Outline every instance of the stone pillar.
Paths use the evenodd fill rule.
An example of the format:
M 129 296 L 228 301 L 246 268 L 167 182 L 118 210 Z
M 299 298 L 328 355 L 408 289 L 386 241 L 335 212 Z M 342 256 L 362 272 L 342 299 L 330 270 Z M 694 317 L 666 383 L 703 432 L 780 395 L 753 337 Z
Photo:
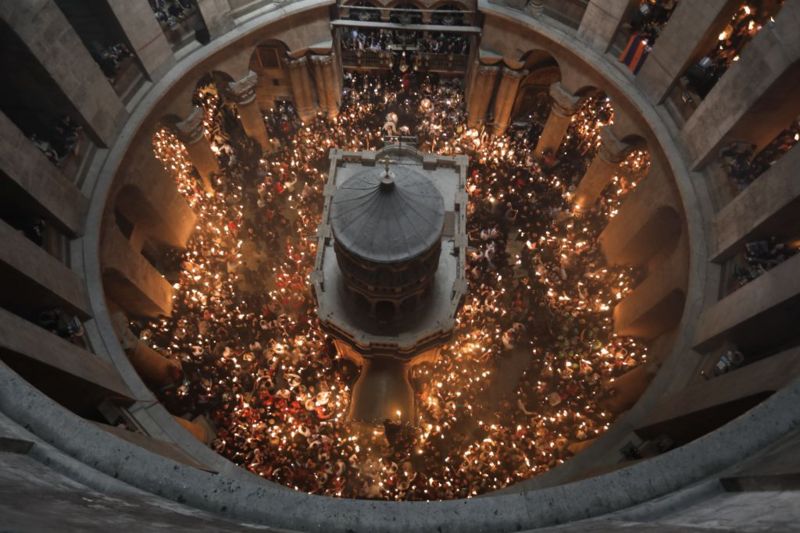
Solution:
M 195 228 L 196 216 L 183 196 L 179 193 L 175 182 L 152 153 L 148 146 L 144 153 L 130 158 L 126 165 L 122 184 L 116 196 L 114 206 L 149 240 L 180 249 L 184 248 Z
M 227 95 L 237 106 L 241 123 L 247 135 L 254 139 L 261 145 L 262 149 L 268 149 L 270 145 L 263 116 L 256 100 L 256 94 L 255 90 L 258 80 L 257 74 L 250 70 L 247 75 L 240 80 L 228 83 Z
M 543 0 L 528 0 L 527 4 L 524 9 L 525 13 L 532 17 L 537 18 L 543 14 L 544 10 L 544 4 Z
M 661 261 L 653 268 L 648 270 L 646 279 L 638 285 L 616 305 L 613 312 L 615 333 L 621 336 L 632 336 L 649 342 L 677 327 L 682 315 L 685 301 L 685 293 L 688 282 L 688 244 L 684 237 L 674 248 L 669 257 Z
M 175 59 L 172 49 L 155 17 L 152 10 L 147 2 L 131 2 L 127 0 L 105 0 L 112 12 L 133 49 L 132 51 L 136 56 L 150 80 L 156 81 L 175 64 Z
M 100 249 L 103 274 L 103 284 L 106 295 L 130 315 L 139 317 L 154 318 L 171 315 L 173 290 L 169 282 L 139 253 L 133 248 L 112 219 L 105 221 Z
M 682 218 L 675 207 L 682 205 L 661 164 L 654 160 L 648 177 L 627 196 L 617 215 L 611 219 L 599 237 L 599 242 L 608 263 L 614 265 L 645 266 L 649 260 L 670 243 L 675 243 L 680 236 L 682 227 Z
M 504 67 L 495 99 L 494 106 L 494 135 L 502 135 L 509 126 L 511 115 L 521 81 L 528 73 L 528 71 L 517 71 Z
M 500 70 L 500 66 L 478 64 L 473 85 L 472 86 L 467 104 L 468 116 L 468 128 L 474 128 L 480 127 L 485 121 L 486 116 Z
M 69 236 L 77 236 L 83 233 L 84 216 L 88 208 L 88 200 L 73 183 L 66 179 L 52 163 L 30 141 L 4 113 L 0 112 L 0 137 L 3 141 L 0 145 L 0 184 L 14 184 L 10 187 L 22 191 L 36 206 L 37 212 Z
M 126 404 L 132 403 L 133 394 L 119 375 L 118 371 L 108 362 L 95 354 L 91 353 L 68 341 L 59 337 L 12 313 L 0 308 L 0 350 L 5 354 L 15 354 L 42 364 L 62 374 L 41 384 L 51 385 L 47 392 L 64 392 L 54 390 L 63 380 L 65 374 L 86 384 L 79 389 L 81 394 L 75 394 L 76 389 L 69 390 L 75 398 L 69 399 L 79 403 L 88 402 L 105 397 L 121 399 Z
M 9 31 L 15 32 L 50 78 L 54 81 L 79 116 L 82 124 L 91 138 L 103 146 L 110 146 L 114 142 L 117 132 L 127 118 L 128 114 L 123 104 L 97 65 L 68 21 L 53 0 L 32 0 L 24 2 L 0 2 L 0 18 L 7 23 Z
M 35 298 L 30 302 L 23 302 L 29 305 L 42 308 L 58 306 L 83 319 L 89 318 L 91 313 L 85 281 L 67 266 L 28 239 L 23 234 L 0 219 L 0 270 L 3 274 L 0 284 L 0 304 L 6 303 L 15 296 L 21 300 Z
M 740 139 L 763 147 L 786 127 L 787 117 L 796 117 L 800 111 L 800 100 L 797 96 L 798 65 L 800 61 L 800 32 L 796 31 L 800 23 L 800 2 L 787 2 L 775 18 L 775 23 L 765 25 L 746 47 L 739 60 L 733 63 L 687 121 L 682 130 L 683 143 L 688 149 L 693 170 L 703 166 L 716 154 L 716 150 L 728 139 Z
M 176 124 L 178 137 L 185 145 L 193 164 L 200 175 L 206 192 L 210 193 L 214 191 L 211 179 L 211 174 L 219 171 L 218 160 L 203 132 L 203 110 L 199 107 L 195 106 L 189 116 L 184 120 Z
M 578 31 L 578 37 L 599 52 L 604 53 L 609 49 L 628 9 L 631 4 L 630 0 L 590 0 L 582 17 Z
M 681 75 L 695 62 L 715 46 L 720 32 L 727 24 L 734 13 L 741 3 L 737 0 L 707 0 L 696 5 L 689 3 L 678 3 L 669 21 L 665 26 L 641 70 L 636 77 L 636 82 L 653 103 L 661 103 L 665 98 Z
M 339 85 L 336 73 L 336 63 L 334 54 L 328 55 L 315 55 L 311 56 L 311 63 L 313 67 L 316 90 L 319 97 L 319 103 L 321 108 L 329 118 L 335 118 L 339 114 L 340 94 Z
M 135 336 L 129 329 L 127 317 L 122 313 L 117 312 L 112 317 L 112 321 L 119 338 L 122 347 L 139 376 L 150 386 L 159 388 L 173 385 L 181 380 L 183 373 L 180 361 L 166 357 Z
M 216 437 L 214 431 L 207 419 L 201 415 L 200 416 L 191 421 L 178 416 L 174 416 L 175 421 L 194 436 L 197 440 L 209 446 Z
M 798 144 L 776 162 L 741 193 L 717 213 L 713 222 L 712 261 L 722 262 L 735 255 L 737 251 L 742 249 L 744 243 L 770 233 L 764 228 L 791 227 L 786 221 L 791 221 L 800 211 L 800 180 L 797 175 L 800 164 L 800 144 Z
M 738 416 L 774 392 L 790 384 L 800 372 L 800 348 L 795 347 L 770 356 L 709 380 L 700 379 L 676 391 L 648 411 L 647 424 L 636 429 L 636 433 L 645 439 L 654 438 L 666 434 L 679 444 L 701 436 Z
M 574 204 L 579 210 L 593 205 L 600 197 L 601 192 L 610 182 L 619 169 L 619 165 L 625 158 L 631 149 L 630 145 L 619 140 L 609 127 L 604 127 L 601 131 L 602 143 L 598 152 L 578 185 L 574 199 Z
M 800 254 L 796 254 L 706 309 L 702 313 L 695 334 L 695 344 L 697 349 L 706 350 L 718 342 L 726 338 L 734 338 L 744 351 L 742 344 L 773 341 L 780 334 L 786 335 L 788 331 L 796 331 L 797 323 L 795 310 L 800 302 L 800 278 L 797 274 L 800 270 Z
M 619 414 L 631 408 L 646 389 L 653 375 L 648 372 L 648 366 L 644 364 L 640 365 L 617 377 L 609 380 L 604 383 L 604 387 L 611 395 L 603 400 L 601 404 L 604 409 L 610 411 L 615 414 Z
M 235 24 L 231 15 L 231 7 L 228 0 L 196 0 L 197 7 L 208 31 L 209 31 L 209 37 L 213 39 L 233 29 Z
M 553 101 L 551 112 L 549 115 L 535 150 L 535 156 L 540 157 L 548 150 L 557 151 L 567 131 L 571 121 L 572 116 L 577 112 L 581 101 L 580 97 L 571 94 L 562 86 L 560 82 L 556 82 L 550 86 L 549 93 Z
M 292 92 L 298 114 L 303 122 L 308 122 L 316 115 L 316 107 L 313 84 L 309 70 L 308 60 L 305 56 L 300 58 L 287 60 L 287 64 L 289 71 L 289 75 L 292 86 Z

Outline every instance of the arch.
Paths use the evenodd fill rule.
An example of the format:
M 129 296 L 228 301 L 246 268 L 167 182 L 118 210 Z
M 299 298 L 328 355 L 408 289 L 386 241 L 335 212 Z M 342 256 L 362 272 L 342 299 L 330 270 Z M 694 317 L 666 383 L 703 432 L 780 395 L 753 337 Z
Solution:
M 432 11 L 430 15 L 432 24 L 453 25 L 460 26 L 465 24 L 467 9 L 459 3 L 449 0 L 443 0 L 430 8 Z M 457 11 L 460 13 L 447 13 L 447 11 Z
M 394 23 L 407 24 L 419 24 L 423 23 L 423 12 L 424 6 L 412 0 L 401 0 L 390 6 L 391 10 L 389 13 L 389 21 Z M 409 10 L 399 12 L 395 9 Z
M 541 116 L 542 122 L 549 112 L 550 105 L 549 88 L 551 84 L 561 80 L 561 72 L 557 62 L 551 55 L 544 56 L 537 54 L 528 53 L 525 61 L 526 67 L 530 72 L 521 82 L 513 105 L 511 114 L 512 120 L 525 115 Z
M 396 9 L 394 8 L 403 9 L 415 9 L 419 10 L 426 9 L 424 4 L 420 1 L 416 0 L 392 0 L 386 3 L 382 6 L 388 9 Z
M 381 15 L 379 10 L 359 10 L 358 7 L 380 8 L 381 6 L 376 2 L 369 0 L 349 0 L 340 7 L 340 12 L 344 18 L 361 20 L 362 21 L 378 21 Z
M 626 153 L 635 150 L 647 150 L 649 145 L 647 139 L 637 133 L 627 135 L 620 139 L 621 142 L 628 145 L 628 148 L 626 148 Z
M 429 9 L 434 10 L 447 9 L 451 9 L 451 5 L 453 9 L 458 9 L 462 11 L 471 11 L 473 8 L 469 3 L 463 0 L 438 0 L 431 5 Z
M 557 58 L 551 52 L 541 49 L 530 49 L 522 54 L 517 61 L 524 68 L 530 71 L 534 71 L 540 68 L 550 67 L 554 66 L 558 68 L 560 77 L 561 73 L 561 66 Z

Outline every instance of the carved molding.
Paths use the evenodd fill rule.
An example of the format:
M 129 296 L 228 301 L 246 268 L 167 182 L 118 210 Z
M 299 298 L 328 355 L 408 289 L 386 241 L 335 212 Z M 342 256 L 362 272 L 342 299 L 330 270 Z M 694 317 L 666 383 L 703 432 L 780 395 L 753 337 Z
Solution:
M 258 81 L 258 77 L 256 73 L 250 70 L 245 77 L 237 81 L 230 82 L 228 85 L 228 95 L 235 103 L 242 105 L 249 104 L 255 100 L 256 92 L 256 86 Z
M 549 93 L 553 101 L 553 110 L 565 116 L 570 116 L 575 114 L 579 109 L 581 101 L 581 97 L 572 94 L 565 89 L 560 82 L 556 82 L 550 85 Z
M 186 119 L 176 124 L 178 136 L 185 144 L 194 144 L 203 138 L 203 110 L 199 107 L 195 106 L 192 111 Z

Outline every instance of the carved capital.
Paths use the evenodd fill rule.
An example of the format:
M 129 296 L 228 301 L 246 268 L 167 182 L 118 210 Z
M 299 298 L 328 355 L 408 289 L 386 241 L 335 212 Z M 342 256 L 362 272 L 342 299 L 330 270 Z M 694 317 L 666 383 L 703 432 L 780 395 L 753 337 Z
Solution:
M 307 68 L 308 60 L 304 55 L 303 57 L 292 59 L 287 60 L 287 65 L 290 70 L 297 70 Z
M 329 55 L 311 55 L 311 62 L 322 66 L 331 65 L 332 63 L 333 55 L 331 54 Z
M 502 73 L 503 78 L 508 78 L 515 81 L 520 80 L 529 74 L 529 71 L 525 70 L 514 70 L 504 66 Z
M 258 77 L 256 73 L 250 70 L 245 77 L 237 81 L 230 82 L 228 85 L 228 97 L 238 104 L 242 104 L 242 105 L 250 103 L 255 100 L 255 89 L 258 81 Z
M 601 144 L 598 154 L 604 160 L 611 163 L 619 163 L 623 161 L 633 147 L 628 143 L 621 141 L 613 132 L 609 127 L 605 127 L 600 130 Z
M 175 124 L 178 136 L 183 143 L 187 144 L 194 144 L 203 138 L 203 110 L 199 107 L 195 106 L 189 116 L 184 120 Z
M 499 70 L 499 66 L 495 65 L 489 65 L 479 64 L 477 71 L 478 76 L 483 77 L 494 77 L 498 74 Z
M 580 106 L 581 98 L 570 93 L 565 89 L 560 82 L 556 82 L 550 85 L 549 92 L 550 95 L 553 100 L 553 110 L 558 113 L 564 116 L 570 116 L 575 114 L 578 110 Z
M 544 9 L 544 4 L 542 0 L 529 0 L 527 4 L 524 9 L 525 13 L 532 17 L 536 18 L 540 17 L 543 13 Z

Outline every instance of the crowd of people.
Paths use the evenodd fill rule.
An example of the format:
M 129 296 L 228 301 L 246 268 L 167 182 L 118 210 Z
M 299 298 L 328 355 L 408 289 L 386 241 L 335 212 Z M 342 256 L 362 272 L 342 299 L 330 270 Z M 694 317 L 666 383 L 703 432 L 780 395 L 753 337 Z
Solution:
M 346 50 L 382 52 L 408 50 L 434 54 L 467 54 L 469 50 L 469 36 L 457 33 L 408 31 L 404 30 L 374 29 L 353 29 L 342 32 L 341 46 Z
M 75 121 L 66 114 L 59 119 L 43 134 L 31 133 L 30 138 L 31 142 L 54 164 L 58 166 L 62 165 L 64 161 L 72 155 L 78 155 L 80 139 L 82 132 L 82 127 Z
M 686 75 L 689 87 L 703 99 L 733 62 L 738 61 L 740 53 L 744 47 L 761 29 L 781 7 L 783 0 L 775 2 L 763 2 L 771 4 L 771 10 L 760 6 L 758 1 L 742 4 L 718 37 L 718 42 L 712 50 L 687 70 Z
M 158 394 L 172 413 L 189 417 L 205 414 L 217 428 L 214 450 L 260 476 L 309 493 L 362 498 L 428 500 L 470 497 L 531 477 L 564 462 L 576 447 L 604 433 L 615 415 L 604 408 L 609 380 L 645 362 L 647 349 L 635 340 L 613 334 L 612 309 L 638 279 L 633 269 L 605 265 L 596 238 L 624 196 L 647 171 L 647 154 L 633 153 L 595 208 L 576 213 L 569 200 L 599 144 L 599 130 L 614 118 L 608 99 L 601 95 L 587 98 L 554 158 L 544 163 L 532 155 L 543 124 L 533 121 L 499 137 L 466 127 L 462 81 L 418 75 L 372 77 L 347 73 L 340 116 L 301 123 L 288 103 L 277 104 L 265 117 L 274 146 L 261 158 L 238 124 L 224 119 L 221 98 L 206 94 L 202 101 L 207 109 L 206 131 L 221 162 L 212 193 L 202 188 L 183 144 L 166 128 L 155 135 L 154 149 L 198 215 L 197 229 L 185 251 L 173 253 L 180 266 L 172 317 L 131 325 L 143 341 L 183 363 L 185 381 Z M 384 146 L 386 115 L 391 114 L 418 139 L 420 151 L 468 155 L 468 295 L 458 317 L 455 334 L 438 361 L 417 366 L 411 371 L 418 411 L 415 424 L 377 427 L 366 433 L 354 429 L 345 414 L 358 368 L 337 354 L 331 340 L 319 328 L 308 277 L 313 267 L 330 148 L 369 150 Z
M 776 237 L 772 236 L 766 239 L 747 242 L 741 260 L 734 263 L 733 271 L 734 285 L 733 290 L 740 288 L 791 257 L 797 253 L 797 248 L 789 245 Z
M 124 43 L 118 43 L 104 47 L 98 46 L 96 50 L 91 53 L 93 57 L 100 67 L 106 77 L 113 82 L 118 72 L 123 61 L 127 58 L 132 56 L 131 52 Z
M 735 142 L 728 145 L 719 153 L 723 168 L 739 192 L 746 188 L 800 142 L 800 117 L 797 117 L 790 126 L 782 131 L 764 148 L 755 155 L 755 146 L 749 143 Z
M 194 0 L 150 0 L 152 8 L 155 14 L 157 21 L 163 26 L 167 28 L 172 28 L 180 23 L 195 11 L 196 7 Z

